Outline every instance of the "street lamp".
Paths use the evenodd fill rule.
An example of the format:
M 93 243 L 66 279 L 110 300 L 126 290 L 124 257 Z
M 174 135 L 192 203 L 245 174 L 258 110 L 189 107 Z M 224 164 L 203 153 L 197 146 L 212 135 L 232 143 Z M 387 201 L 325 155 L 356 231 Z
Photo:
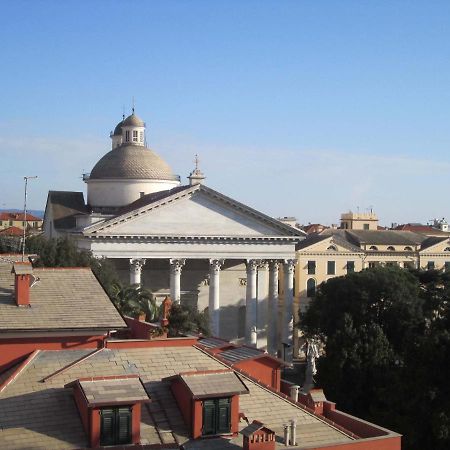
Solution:
M 23 227 L 23 231 L 22 262 L 26 261 L 25 260 L 25 247 L 26 239 L 27 217 L 27 188 L 28 180 L 30 179 L 34 179 L 39 178 L 36 176 L 25 176 L 24 179 L 25 183 L 24 196 L 24 214 Z

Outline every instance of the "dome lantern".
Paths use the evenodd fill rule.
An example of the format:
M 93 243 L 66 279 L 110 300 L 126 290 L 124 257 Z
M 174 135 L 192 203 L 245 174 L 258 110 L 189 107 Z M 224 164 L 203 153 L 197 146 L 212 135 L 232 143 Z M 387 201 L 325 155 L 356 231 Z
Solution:
M 122 144 L 128 144 L 144 146 L 145 144 L 145 124 L 135 113 L 133 108 L 132 114 L 123 120 L 121 125 L 122 135 Z

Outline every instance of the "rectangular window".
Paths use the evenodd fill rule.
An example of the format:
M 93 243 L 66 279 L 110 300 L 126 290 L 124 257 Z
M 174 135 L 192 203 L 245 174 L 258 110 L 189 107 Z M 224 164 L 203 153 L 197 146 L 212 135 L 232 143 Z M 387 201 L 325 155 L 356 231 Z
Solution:
M 434 261 L 428 261 L 427 265 L 427 269 L 429 270 L 433 270 L 435 269 L 435 265 Z
M 446 271 L 450 271 L 450 261 L 446 261 L 444 265 L 444 270 Z
M 125 141 L 128 142 L 130 141 L 130 133 L 128 129 L 125 133 Z
M 9 222 L 9 226 L 13 226 L 13 222 L 11 219 Z
M 101 409 L 100 414 L 101 418 L 100 443 L 101 446 L 110 445 L 122 445 L 131 443 L 131 407 L 122 407 L 120 408 L 109 408 Z
M 132 137 L 133 142 L 138 142 L 138 132 L 137 130 L 133 130 Z
M 144 141 L 144 135 L 143 131 L 140 131 L 139 134 L 139 140 L 142 144 Z
M 316 272 L 316 261 L 308 261 L 307 266 L 307 273 L 310 274 L 315 274 Z
M 355 270 L 355 262 L 353 261 L 347 261 L 347 273 L 353 273 Z
M 327 274 L 330 275 L 335 275 L 335 261 L 328 261 L 327 264 Z
M 365 230 L 369 230 L 370 229 L 370 225 L 366 223 L 364 224 L 363 225 L 363 229 Z
M 230 433 L 231 429 L 231 405 L 230 398 L 221 398 L 217 399 L 212 399 L 204 400 L 203 405 L 203 420 L 202 435 L 213 435 Z
M 369 268 L 375 268 L 377 266 L 377 262 L 369 262 Z

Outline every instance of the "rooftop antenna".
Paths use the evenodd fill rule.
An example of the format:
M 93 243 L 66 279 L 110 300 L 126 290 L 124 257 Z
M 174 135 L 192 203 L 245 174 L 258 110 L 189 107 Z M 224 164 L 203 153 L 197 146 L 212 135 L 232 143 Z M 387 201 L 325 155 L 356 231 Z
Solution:
M 125 120 L 125 105 L 123 105 L 123 110 L 122 119 Z
M 199 165 L 199 158 L 198 154 L 195 154 L 195 160 L 194 158 L 195 165 L 195 169 L 197 172 Z
M 134 115 L 135 109 L 135 99 L 133 95 L 132 100 L 132 112 Z
M 28 180 L 31 179 L 35 179 L 39 177 L 35 176 L 25 176 L 24 179 L 25 183 L 24 196 L 24 210 L 23 231 L 23 237 L 22 258 L 22 262 L 26 261 L 25 260 L 25 249 L 26 239 L 27 217 L 27 190 Z

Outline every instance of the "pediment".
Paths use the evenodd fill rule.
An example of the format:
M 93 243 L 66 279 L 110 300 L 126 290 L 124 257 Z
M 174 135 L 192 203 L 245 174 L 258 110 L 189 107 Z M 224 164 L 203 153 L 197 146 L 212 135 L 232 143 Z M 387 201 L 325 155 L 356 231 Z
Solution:
M 95 233 L 113 235 L 191 236 L 259 237 L 270 236 L 299 236 L 298 232 L 290 227 L 226 197 L 208 188 L 199 186 L 190 188 L 173 195 L 149 204 L 100 224 L 96 224 L 86 229 L 85 234 Z
M 336 253 L 349 253 L 362 252 L 362 250 L 354 245 L 348 242 L 343 239 L 336 236 L 329 236 L 329 237 L 313 243 L 311 245 L 303 247 L 299 252 L 306 253 L 312 252 L 329 253 L 331 254 Z
M 421 254 L 434 253 L 432 254 L 439 253 L 443 253 L 448 254 L 449 258 L 450 258 L 450 239 L 445 239 L 440 241 L 421 250 L 420 251 Z

